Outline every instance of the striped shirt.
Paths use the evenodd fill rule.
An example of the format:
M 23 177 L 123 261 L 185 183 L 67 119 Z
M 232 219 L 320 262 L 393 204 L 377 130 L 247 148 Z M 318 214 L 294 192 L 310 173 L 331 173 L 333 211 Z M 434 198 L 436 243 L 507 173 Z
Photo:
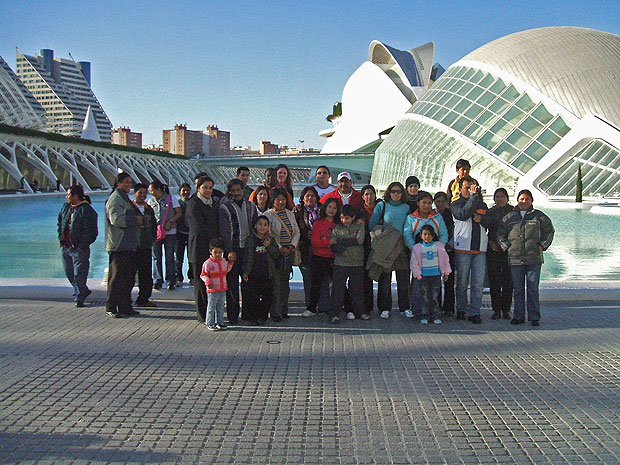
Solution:
M 281 211 L 276 211 L 277 216 L 278 216 L 282 223 L 280 231 L 280 245 L 283 246 L 290 245 L 292 242 L 293 227 L 287 214 L 286 210 Z

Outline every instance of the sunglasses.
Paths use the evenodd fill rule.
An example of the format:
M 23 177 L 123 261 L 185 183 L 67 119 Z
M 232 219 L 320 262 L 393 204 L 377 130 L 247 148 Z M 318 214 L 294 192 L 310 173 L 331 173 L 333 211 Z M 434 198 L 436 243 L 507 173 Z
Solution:
M 401 190 L 396 190 L 392 189 L 394 190 L 390 190 L 390 194 L 403 194 L 403 191 Z

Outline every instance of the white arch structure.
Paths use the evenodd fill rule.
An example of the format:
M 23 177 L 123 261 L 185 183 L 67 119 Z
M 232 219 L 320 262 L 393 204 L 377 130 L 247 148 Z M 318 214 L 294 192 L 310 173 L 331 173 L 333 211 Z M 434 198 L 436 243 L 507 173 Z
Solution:
M 26 163 L 37 171 L 37 175 L 55 186 L 59 179 L 69 179 L 80 184 L 88 191 L 111 188 L 111 180 L 120 170 L 129 173 L 135 181 L 148 182 L 158 179 L 172 188 L 178 188 L 183 182 L 190 182 L 200 169 L 194 160 L 173 159 L 161 156 L 99 148 L 85 145 L 51 141 L 46 139 L 6 134 L 0 134 L 0 169 L 4 171 L 19 184 L 22 189 L 30 193 L 34 192 L 30 185 L 31 179 L 21 182 L 25 177 L 22 169 Z M 61 184 L 60 191 L 64 190 Z

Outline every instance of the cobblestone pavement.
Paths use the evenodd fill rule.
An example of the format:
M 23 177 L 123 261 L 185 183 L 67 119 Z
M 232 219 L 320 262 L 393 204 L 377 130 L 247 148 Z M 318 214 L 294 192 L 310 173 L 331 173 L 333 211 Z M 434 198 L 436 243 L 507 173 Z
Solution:
M 170 300 L 136 318 L 116 320 L 104 316 L 102 292 L 97 291 L 93 305 L 76 310 L 70 302 L 36 296 L 32 300 L 0 299 L 0 463 L 121 463 L 382 464 L 445 463 L 620 464 L 620 304 L 545 303 L 541 328 L 511 326 L 507 320 L 490 321 L 488 308 L 482 325 L 448 319 L 440 326 L 425 326 L 394 314 L 389 320 L 345 321 L 338 326 L 329 324 L 324 316 L 302 319 L 296 307 L 287 321 L 262 327 L 238 326 L 224 332 L 210 332 L 196 322 L 191 302 Z

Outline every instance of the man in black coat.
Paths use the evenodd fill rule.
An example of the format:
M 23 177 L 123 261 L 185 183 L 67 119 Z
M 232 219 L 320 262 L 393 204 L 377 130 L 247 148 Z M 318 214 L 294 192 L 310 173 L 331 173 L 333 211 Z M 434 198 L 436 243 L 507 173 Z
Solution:
M 204 323 L 206 318 L 207 300 L 206 286 L 200 277 L 203 264 L 209 257 L 209 243 L 211 239 L 219 237 L 219 205 L 221 197 L 214 195 L 214 182 L 209 176 L 203 176 L 196 182 L 197 188 L 196 195 L 191 197 L 188 201 L 185 216 L 185 223 L 189 230 L 188 245 L 188 259 L 195 278 L 194 293 L 197 312 L 197 318 L 200 323 Z

